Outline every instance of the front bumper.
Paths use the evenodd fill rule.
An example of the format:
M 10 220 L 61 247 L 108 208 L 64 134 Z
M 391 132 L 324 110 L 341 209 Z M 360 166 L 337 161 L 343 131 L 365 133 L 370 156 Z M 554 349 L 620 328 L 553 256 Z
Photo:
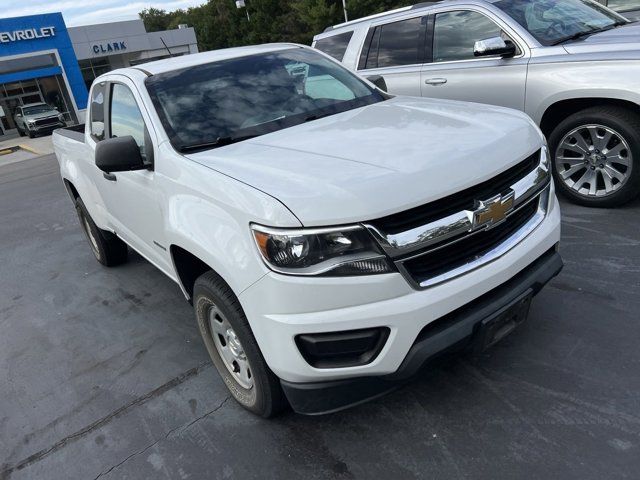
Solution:
M 380 377 L 387 380 L 402 370 L 418 337 L 425 327 L 469 304 L 509 282 L 557 246 L 560 239 L 560 208 L 552 190 L 550 207 L 544 220 L 523 240 L 502 256 L 479 268 L 443 283 L 423 290 L 416 290 L 398 273 L 357 277 L 323 278 L 296 277 L 269 273 L 240 294 L 239 298 L 265 360 L 271 369 L 281 380 L 294 408 L 305 409 L 304 403 L 296 400 L 300 394 L 295 392 L 308 390 L 319 397 L 317 385 L 329 386 L 335 381 L 343 382 L 344 390 L 361 391 L 358 395 L 368 398 L 380 392 L 376 381 L 365 377 Z M 386 326 L 389 330 L 388 339 L 379 354 L 369 364 L 336 368 L 314 368 L 304 359 L 295 342 L 296 335 L 373 328 Z M 545 282 L 536 281 L 540 286 Z
M 308 383 L 298 383 L 281 380 L 282 387 L 292 407 L 296 412 L 304 414 L 320 414 L 340 410 L 366 401 L 393 390 L 419 371 L 423 365 L 444 352 L 456 348 L 463 348 L 474 341 L 478 333 L 478 326 L 485 319 L 509 305 L 517 299 L 530 294 L 535 295 L 554 277 L 561 271 L 564 263 L 554 247 L 536 261 L 507 282 L 444 317 L 429 324 L 421 331 L 398 370 L 389 375 L 361 377 L 350 379 Z

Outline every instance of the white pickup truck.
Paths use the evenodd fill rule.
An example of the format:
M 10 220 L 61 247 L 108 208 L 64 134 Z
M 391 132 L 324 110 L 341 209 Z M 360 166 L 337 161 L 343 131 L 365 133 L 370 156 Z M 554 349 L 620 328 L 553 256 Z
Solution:
M 91 90 L 86 127 L 56 130 L 53 139 L 63 181 L 73 201 L 95 258 L 108 267 L 126 261 L 128 245 L 179 284 L 186 298 L 192 302 L 206 348 L 230 392 L 247 410 L 270 417 L 288 403 L 299 413 L 316 414 L 342 409 L 388 391 L 413 375 L 426 362 L 447 349 L 472 345 L 480 350 L 495 343 L 526 318 L 531 299 L 563 266 L 558 252 L 560 213 L 550 174 L 549 157 L 543 135 L 527 116 L 514 110 L 453 101 L 389 96 L 320 52 L 299 45 L 279 44 L 217 51 L 160 61 L 114 71 L 97 78 Z

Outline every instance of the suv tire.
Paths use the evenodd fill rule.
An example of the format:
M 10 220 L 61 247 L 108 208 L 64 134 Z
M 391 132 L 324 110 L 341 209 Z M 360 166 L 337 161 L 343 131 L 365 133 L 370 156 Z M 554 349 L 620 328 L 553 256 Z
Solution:
M 552 158 L 554 179 L 558 191 L 574 202 L 585 206 L 609 208 L 619 206 L 635 198 L 640 192 L 640 116 L 634 112 L 621 107 L 611 106 L 599 106 L 585 109 L 569 116 L 554 129 L 549 138 L 549 145 Z
M 76 201 L 76 210 L 83 230 L 89 243 L 91 250 L 98 261 L 105 266 L 110 267 L 119 265 L 127 261 L 128 249 L 126 244 L 113 233 L 99 229 L 90 216 L 82 200 L 79 197 Z
M 265 362 L 239 301 L 226 282 L 213 271 L 209 271 L 201 276 L 194 283 L 193 302 L 197 323 L 204 342 L 210 356 L 231 395 L 246 409 L 265 418 L 273 417 L 287 405 L 278 379 Z

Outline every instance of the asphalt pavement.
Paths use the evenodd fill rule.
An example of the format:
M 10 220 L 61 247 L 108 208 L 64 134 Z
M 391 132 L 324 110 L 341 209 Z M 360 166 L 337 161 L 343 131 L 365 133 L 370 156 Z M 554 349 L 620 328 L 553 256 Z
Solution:
M 94 260 L 60 180 L 55 159 L 52 155 L 0 166 L 0 479 L 152 479 L 351 478 L 402 479 L 419 478 L 638 479 L 640 472 L 640 200 L 618 210 L 594 210 L 563 203 L 563 243 L 564 271 L 534 300 L 529 321 L 483 356 L 456 355 L 430 367 L 414 381 L 394 393 L 358 407 L 327 416 L 309 417 L 288 413 L 270 421 L 254 417 L 232 401 L 211 364 L 198 334 L 193 313 L 176 285 L 135 253 L 125 266 L 107 270 Z

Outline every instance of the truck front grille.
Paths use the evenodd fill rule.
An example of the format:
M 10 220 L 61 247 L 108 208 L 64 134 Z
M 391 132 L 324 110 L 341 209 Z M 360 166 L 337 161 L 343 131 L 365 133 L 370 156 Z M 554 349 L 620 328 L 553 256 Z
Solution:
M 497 245 L 502 244 L 534 217 L 538 209 L 538 202 L 530 202 L 513 214 L 504 222 L 493 229 L 481 231 L 450 243 L 442 247 L 412 258 L 403 263 L 405 269 L 418 284 L 461 267 L 479 259 L 486 255 Z
M 456 212 L 464 210 L 473 210 L 478 199 L 488 198 L 493 195 L 506 192 L 515 183 L 534 170 L 539 165 L 540 151 L 537 151 L 521 162 L 490 179 L 465 190 L 414 208 L 378 219 L 369 223 L 378 229 L 389 234 L 394 234 L 406 231 L 444 217 Z
M 515 246 L 540 224 L 546 215 L 550 192 L 550 166 L 546 146 L 524 160 L 493 178 L 450 196 L 413 209 L 376 220 L 365 224 L 385 252 L 395 263 L 399 270 L 415 288 L 424 289 L 459 276 L 498 258 Z
M 56 117 L 48 117 L 50 118 L 39 119 L 35 121 L 35 125 L 39 127 L 54 125 L 59 123 L 61 121 Z

